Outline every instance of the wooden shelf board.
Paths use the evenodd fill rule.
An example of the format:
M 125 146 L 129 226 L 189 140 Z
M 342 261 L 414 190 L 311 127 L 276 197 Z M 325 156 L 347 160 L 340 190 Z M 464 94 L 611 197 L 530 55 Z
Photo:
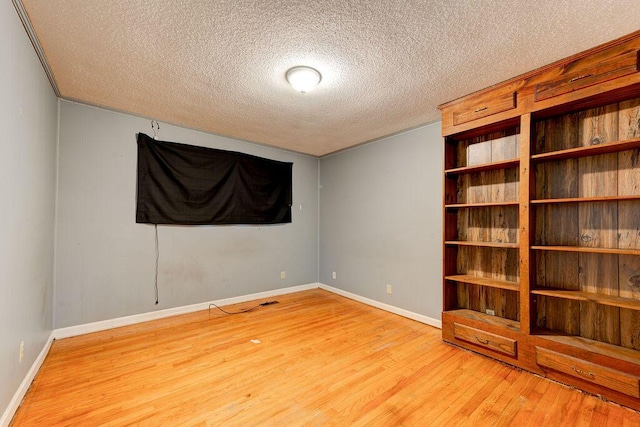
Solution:
M 616 296 L 572 290 L 552 289 L 543 289 L 539 288 L 531 291 L 533 294 L 553 297 L 581 301 L 588 301 L 598 303 L 598 304 L 640 311 L 640 300 L 638 300 Z
M 574 246 L 548 246 L 534 245 L 530 248 L 534 250 L 559 251 L 570 252 L 595 253 L 604 254 L 635 255 L 640 255 L 640 249 L 629 249 L 607 248 L 582 247 Z
M 483 164 L 469 166 L 450 169 L 445 170 L 445 175 L 456 175 L 472 173 L 500 169 L 513 168 L 519 166 L 519 159 L 511 159 L 507 160 Z
M 621 195 L 617 196 L 611 196 L 589 197 L 563 198 L 530 200 L 530 204 L 543 204 L 566 203 L 573 203 L 596 202 L 619 201 L 625 201 L 640 200 L 640 195 Z
M 577 336 L 565 335 L 559 332 L 551 331 L 543 329 L 537 329 L 531 332 L 536 337 L 574 347 L 594 353 L 618 359 L 624 360 L 631 363 L 640 364 L 640 351 L 602 342 Z
M 532 155 L 531 160 L 535 162 L 543 162 L 557 160 L 563 160 L 595 155 L 611 153 L 640 148 L 640 138 L 630 140 L 613 142 L 596 145 L 567 149 Z
M 513 291 L 519 292 L 520 288 L 518 283 L 514 282 L 489 278 L 470 275 L 452 275 L 450 276 L 445 276 L 445 279 L 448 280 L 465 283 L 477 285 L 494 288 L 498 288 Z
M 497 202 L 475 203 L 448 204 L 444 208 L 451 209 L 473 208 L 490 207 L 516 206 L 520 205 L 518 201 L 509 201 L 507 202 Z
M 468 309 L 456 309 L 445 311 L 447 315 L 461 318 L 474 320 L 489 324 L 498 326 L 516 332 L 520 332 L 520 323 L 521 322 L 496 316 L 489 315 Z
M 483 247 L 506 248 L 519 248 L 519 243 L 505 243 L 487 242 L 465 241 L 445 241 L 446 246 L 447 245 L 470 246 Z M 640 249 L 638 252 L 640 253 Z

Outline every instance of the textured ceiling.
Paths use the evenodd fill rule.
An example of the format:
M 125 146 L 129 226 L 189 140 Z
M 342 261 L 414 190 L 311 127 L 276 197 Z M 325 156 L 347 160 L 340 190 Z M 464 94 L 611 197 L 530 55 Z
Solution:
M 204 131 L 320 156 L 440 119 L 437 105 L 640 29 L 640 8 L 637 0 L 377 0 L 363 1 L 335 0 L 230 0 L 208 1 L 142 0 L 21 0 L 61 97 Z M 286 83 L 285 71 L 295 65 L 309 65 L 322 72 L 322 82 L 313 92 L 298 94 Z

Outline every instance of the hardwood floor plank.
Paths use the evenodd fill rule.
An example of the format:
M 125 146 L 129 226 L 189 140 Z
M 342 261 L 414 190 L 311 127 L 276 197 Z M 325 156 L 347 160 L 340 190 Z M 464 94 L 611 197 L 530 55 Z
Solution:
M 527 406 L 528 401 L 526 397 L 532 392 L 538 381 L 537 377 L 530 375 L 516 375 L 516 378 L 495 403 L 490 402 L 485 402 L 472 414 L 467 425 L 471 426 L 483 423 L 493 422 L 497 426 L 506 426 L 517 425 L 511 420 Z M 518 374 L 520 372 L 513 370 Z
M 223 425 L 227 426 L 340 425 L 388 426 L 393 425 L 439 426 L 526 425 L 640 425 L 640 414 L 473 353 L 443 343 L 438 329 L 370 307 L 319 289 L 277 297 L 279 303 L 239 315 L 227 316 L 213 309 L 55 341 L 40 370 L 14 418 L 12 426 Z M 252 301 L 227 308 L 232 311 L 253 306 Z
M 459 416 L 465 417 L 463 423 L 467 425 L 477 425 L 483 422 L 490 422 L 490 420 L 497 420 L 501 418 L 508 400 L 504 399 L 504 404 L 499 404 L 500 400 L 504 398 L 508 390 L 512 387 L 514 382 L 519 378 L 525 378 L 517 371 L 505 366 L 506 370 L 504 376 L 500 375 L 495 377 L 498 381 L 487 381 L 481 390 L 477 393 L 457 412 Z

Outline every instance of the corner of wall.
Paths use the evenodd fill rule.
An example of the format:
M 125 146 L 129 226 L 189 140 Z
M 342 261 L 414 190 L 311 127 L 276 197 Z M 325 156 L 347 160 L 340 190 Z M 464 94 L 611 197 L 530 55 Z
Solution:
M 18 409 L 45 359 L 49 351 L 54 339 L 53 330 L 42 349 L 13 396 L 7 407 L 0 418 L 0 427 L 9 427 L 13 417 Z
M 52 282 L 51 319 L 53 329 L 56 325 L 56 308 L 57 267 L 57 253 L 58 225 L 59 185 L 59 171 L 60 137 L 60 121 L 61 99 L 58 97 L 57 102 L 56 144 L 55 175 L 54 224 L 53 231 L 53 261 Z

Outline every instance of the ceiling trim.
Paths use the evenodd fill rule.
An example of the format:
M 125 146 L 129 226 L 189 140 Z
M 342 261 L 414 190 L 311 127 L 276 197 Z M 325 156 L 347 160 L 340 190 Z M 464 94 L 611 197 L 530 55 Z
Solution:
M 60 92 L 54 77 L 43 50 L 33 28 L 30 20 L 21 0 L 11 0 L 32 44 L 41 63 L 49 81 L 56 96 L 59 98 L 61 97 Z
M 98 104 L 90 103 L 83 100 L 67 97 L 58 97 L 61 101 L 97 109 L 102 110 L 116 114 L 120 114 L 150 121 L 155 121 L 162 125 L 174 126 L 175 127 L 204 134 L 233 140 L 234 141 L 257 146 L 310 158 L 319 159 L 319 156 L 282 147 L 258 142 L 220 133 L 216 133 L 202 129 L 156 118 L 121 109 L 113 108 Z M 162 140 L 162 128 L 158 134 L 159 140 Z M 165 140 L 165 142 L 177 142 L 173 141 Z M 139 131 L 144 133 L 149 131 Z
M 420 128 L 433 125 L 440 122 L 442 120 L 438 119 L 432 121 L 426 122 L 404 129 L 394 132 L 375 138 L 347 147 L 322 155 L 317 157 L 322 160 L 328 157 L 343 153 L 351 150 L 360 148 L 366 145 L 373 144 L 389 138 L 413 131 Z

